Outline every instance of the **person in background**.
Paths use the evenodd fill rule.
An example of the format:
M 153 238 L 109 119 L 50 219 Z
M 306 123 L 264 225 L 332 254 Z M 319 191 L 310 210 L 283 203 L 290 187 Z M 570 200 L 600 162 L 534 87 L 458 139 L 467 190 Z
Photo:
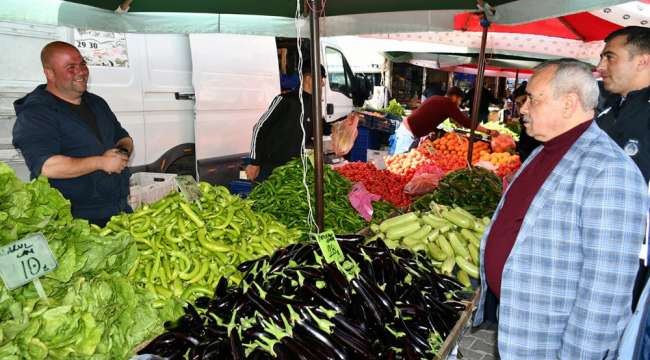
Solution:
M 601 76 L 604 90 L 601 94 L 602 99 L 597 123 L 634 161 L 643 173 L 646 183 L 650 180 L 650 29 L 646 27 L 630 26 L 613 32 L 607 36 L 597 69 Z M 633 296 L 633 306 L 634 314 L 621 342 L 621 359 L 650 359 L 650 296 L 650 284 L 647 280 L 649 271 L 643 259 L 649 256 L 645 251 L 641 256 L 641 264 L 635 285 Z
M 113 215 L 131 210 L 127 202 L 130 173 L 126 165 L 133 150 L 133 142 L 126 130 L 122 127 L 106 102 L 100 97 L 87 91 L 89 70 L 79 51 L 73 45 L 59 41 L 48 43 L 42 50 L 41 59 L 47 83 L 39 86 L 32 92 L 14 102 L 17 119 L 13 129 L 13 145 L 22 151 L 32 179 L 42 175 L 71 202 L 71 209 L 73 217 L 86 219 L 102 227 Z
M 502 106 L 503 102 L 495 97 L 490 89 L 484 86 L 481 94 L 481 98 L 478 111 L 478 117 L 479 123 L 484 123 L 488 121 L 489 113 L 489 105 L 492 104 Z M 472 87 L 468 92 L 466 99 L 471 114 L 473 110 L 473 102 L 475 91 L 475 87 Z
M 520 111 L 523 104 L 525 103 L 527 96 L 526 92 L 527 82 L 525 82 L 515 90 L 512 95 L 514 108 L 514 116 L 520 124 L 522 129 L 520 133 L 519 141 L 517 144 L 516 150 L 519 155 L 522 162 L 526 160 L 530 155 L 541 143 L 541 142 L 528 135 L 524 126 L 524 117 L 522 116 Z
M 646 212 L 649 204 L 643 176 L 635 164 L 594 122 L 599 91 L 590 66 L 573 59 L 559 59 L 544 63 L 537 68 L 527 87 L 527 99 L 521 110 L 527 134 L 543 143 L 529 157 L 504 194 L 481 243 L 481 296 L 474 321 L 476 327 L 488 318 L 498 318 L 498 350 L 501 359 L 553 360 L 558 359 L 616 359 L 620 338 L 631 315 L 632 288 L 638 267 L 637 258 L 645 233 Z M 499 305 L 489 307 L 488 298 Z
M 460 111 L 458 107 L 462 101 L 463 97 L 463 92 L 457 87 L 450 87 L 445 96 L 431 96 L 415 111 L 411 115 L 404 119 L 397 129 L 395 135 L 395 142 L 391 144 L 390 155 L 408 152 L 413 147 L 417 145 L 416 140 L 436 130 L 439 125 L 448 118 L 463 127 L 471 128 L 471 120 Z M 476 130 L 490 134 L 498 134 L 479 125 Z
M 303 76 L 302 107 L 299 95 L 299 88 L 287 93 L 276 96 L 267 110 L 258 121 L 253 130 L 250 155 L 250 164 L 246 166 L 245 171 L 249 180 L 261 182 L 267 178 L 275 168 L 286 163 L 295 157 L 300 156 L 303 139 L 303 126 L 305 135 L 304 140 L 307 148 L 312 144 L 313 127 L 311 110 L 312 94 L 312 84 L 311 63 L 305 61 L 301 69 Z M 325 69 L 321 64 L 321 86 L 325 86 L 326 74 Z M 304 109 L 303 124 L 300 123 L 301 113 Z

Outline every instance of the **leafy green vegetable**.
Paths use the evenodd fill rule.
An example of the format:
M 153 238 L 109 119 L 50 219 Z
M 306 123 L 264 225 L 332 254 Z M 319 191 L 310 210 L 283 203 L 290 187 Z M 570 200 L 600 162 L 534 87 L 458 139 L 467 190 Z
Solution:
M 58 267 L 40 279 L 48 299 L 40 299 L 33 286 L 29 285 L 10 291 L 0 284 L 0 359 L 105 359 L 128 358 L 135 346 L 161 332 L 163 321 L 177 317 L 181 310 L 179 305 L 172 302 L 163 303 L 158 310 L 150 306 L 156 296 L 149 290 L 136 286 L 124 277 L 133 266 L 138 254 L 137 246 L 128 235 L 102 236 L 84 220 L 73 219 L 70 212 L 70 203 L 42 177 L 28 183 L 21 182 L 6 164 L 0 162 L 0 247 L 35 232 L 43 233 L 57 261 Z
M 457 170 L 448 174 L 442 178 L 433 194 L 432 199 L 439 204 L 460 207 L 477 217 L 490 217 L 495 211 L 501 196 L 502 188 L 502 181 L 493 172 L 479 167 L 474 167 Z
M 405 115 L 405 111 L 401 104 L 395 99 L 391 99 L 389 102 L 388 106 L 382 109 L 381 111 L 392 115 L 401 117 Z

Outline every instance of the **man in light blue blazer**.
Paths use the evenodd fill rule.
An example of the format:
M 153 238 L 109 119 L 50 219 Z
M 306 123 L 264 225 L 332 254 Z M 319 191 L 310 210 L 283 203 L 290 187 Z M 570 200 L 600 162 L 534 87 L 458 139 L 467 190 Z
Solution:
M 615 359 L 621 335 L 631 315 L 630 308 L 633 284 L 638 267 L 638 256 L 645 232 L 646 212 L 648 208 L 647 188 L 638 167 L 593 121 L 598 95 L 598 88 L 589 66 L 572 59 L 561 59 L 544 63 L 538 68 L 528 84 L 526 101 L 522 108 L 527 133 L 542 143 L 523 164 L 504 195 L 481 244 L 481 297 L 474 321 L 478 327 L 489 315 L 485 297 L 497 298 L 498 334 L 498 349 L 501 359 Z

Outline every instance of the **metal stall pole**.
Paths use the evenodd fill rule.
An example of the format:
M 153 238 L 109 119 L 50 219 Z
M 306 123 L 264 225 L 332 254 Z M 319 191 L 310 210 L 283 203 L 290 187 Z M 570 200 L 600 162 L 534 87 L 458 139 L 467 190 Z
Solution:
M 323 131 L 321 102 L 321 74 L 320 69 L 321 65 L 320 54 L 320 36 L 319 19 L 321 2 L 318 0 L 308 0 L 311 6 L 310 23 L 311 48 L 312 80 L 312 114 L 314 145 L 315 192 L 316 202 L 316 216 L 317 232 L 324 232 L 324 214 L 323 161 L 324 163 L 322 137 Z

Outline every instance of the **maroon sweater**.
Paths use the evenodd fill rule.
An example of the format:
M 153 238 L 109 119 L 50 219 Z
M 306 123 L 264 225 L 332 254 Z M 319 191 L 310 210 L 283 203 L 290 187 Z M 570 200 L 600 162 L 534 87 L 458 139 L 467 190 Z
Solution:
M 502 274 L 505 263 L 514 245 L 526 214 L 534 198 L 552 171 L 575 142 L 590 125 L 592 121 L 587 121 L 556 137 L 544 143 L 544 147 L 541 151 L 528 165 L 510 186 L 503 206 L 493 224 L 487 239 L 484 255 L 484 265 L 487 284 L 492 292 L 499 298 Z
M 471 128 L 471 120 L 464 115 L 459 109 L 457 105 L 449 98 L 444 96 L 431 96 L 405 120 L 407 127 L 416 138 L 425 136 L 434 131 L 438 125 L 448 118 L 452 119 L 459 124 L 467 128 Z

